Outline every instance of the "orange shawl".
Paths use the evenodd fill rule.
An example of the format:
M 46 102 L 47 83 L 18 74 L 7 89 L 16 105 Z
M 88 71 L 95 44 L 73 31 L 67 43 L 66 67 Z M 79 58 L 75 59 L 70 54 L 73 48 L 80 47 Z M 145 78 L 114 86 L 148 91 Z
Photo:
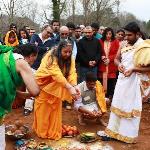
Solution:
M 107 112 L 106 104 L 105 97 L 105 93 L 103 87 L 99 81 L 96 81 L 96 98 L 98 102 L 100 108 L 103 113 Z
M 18 39 L 16 34 L 12 29 L 10 32 L 9 30 L 6 34 L 4 42 L 5 42 L 5 45 L 14 47 L 19 45 Z M 9 43 L 8 38 L 9 40 L 9 35 L 12 31 L 13 32 L 15 36 L 16 40 L 13 44 Z

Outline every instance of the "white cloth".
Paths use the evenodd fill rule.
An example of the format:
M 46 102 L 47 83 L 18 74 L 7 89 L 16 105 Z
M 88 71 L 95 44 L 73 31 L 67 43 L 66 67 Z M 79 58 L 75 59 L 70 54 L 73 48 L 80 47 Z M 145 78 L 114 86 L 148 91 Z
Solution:
M 22 38 L 21 40 L 22 44 L 26 44 L 29 43 L 28 40 L 29 39 L 24 39 Z
M 99 111 L 98 104 L 97 106 L 96 100 L 96 98 L 95 100 L 95 101 L 91 101 L 93 102 L 87 104 L 83 104 L 83 100 L 82 100 L 84 97 L 84 101 L 92 99 L 93 100 L 94 100 L 93 98 L 94 98 L 92 92 L 93 91 L 89 92 L 90 90 L 87 88 L 86 83 L 84 80 L 83 82 L 82 82 L 79 84 L 77 86 L 81 93 L 81 97 L 77 100 L 74 102 L 74 107 L 77 111 L 78 110 L 80 106 L 87 110 L 92 112 L 92 111 L 96 110 L 94 111 Z M 87 93 L 86 95 L 85 97 L 85 93 Z M 97 97 L 95 95 L 95 98 Z M 93 92 L 95 93 L 94 90 Z
M 109 120 L 109 124 L 108 124 L 107 128 L 114 132 L 119 134 L 120 135 L 124 137 L 135 138 L 138 136 L 139 127 L 140 121 L 140 117 L 132 118 L 133 119 L 128 119 L 121 117 L 121 118 L 117 115 L 115 113 L 111 112 Z
M 43 40 L 42 35 L 42 33 L 39 33 L 38 35 L 42 42 L 43 44 L 47 41 L 52 39 L 50 37 L 46 39 Z
M 76 43 L 77 42 L 73 41 L 73 48 L 72 55 L 74 58 L 75 60 L 76 58 L 77 52 L 77 48 Z
M 27 109 L 31 111 L 33 110 L 34 100 L 33 96 L 32 98 L 30 98 L 26 99 L 25 104 L 24 110 L 25 109 Z M 35 75 L 36 70 L 32 68 L 32 71 Z M 27 89 L 26 90 L 27 92 Z
M 93 103 L 87 104 L 83 106 L 83 108 L 89 111 L 93 112 L 94 111 L 98 111 L 99 110 L 96 103 L 94 101 Z
M 120 73 L 119 74 L 115 89 L 113 98 L 112 103 L 112 108 L 116 108 L 117 109 L 116 113 L 113 109 L 111 112 L 108 125 L 107 128 L 108 129 L 115 133 L 116 133 L 124 137 L 135 138 L 138 136 L 139 125 L 140 121 L 140 116 L 134 116 L 126 117 L 120 116 L 117 113 L 118 110 L 126 113 L 127 114 L 134 112 L 134 110 L 141 111 L 142 111 L 142 100 L 140 86 L 140 79 L 138 75 L 138 73 L 133 72 L 130 77 L 125 77 L 124 74 Z M 133 62 L 133 58 L 136 48 L 142 41 L 140 38 L 133 46 L 131 50 L 127 51 L 122 53 L 122 58 L 121 62 L 125 67 L 126 70 L 130 69 L 134 67 Z
M 27 109 L 31 111 L 33 110 L 34 101 L 34 97 L 33 99 L 26 99 L 25 104 L 24 110 L 25 109 Z
M 16 60 L 20 59 L 24 59 L 24 58 L 21 54 L 15 53 L 13 53 L 14 59 Z
M 5 140 L 5 128 L 4 124 L 0 126 L 0 150 L 5 150 L 6 145 Z
M 95 110 L 96 111 L 100 110 L 99 109 L 96 103 L 94 102 L 93 102 L 89 104 L 84 105 L 82 102 L 82 98 L 79 98 L 78 100 L 74 102 L 74 107 L 77 111 L 79 108 L 80 107 L 82 107 L 87 110 L 92 112 L 93 111 Z

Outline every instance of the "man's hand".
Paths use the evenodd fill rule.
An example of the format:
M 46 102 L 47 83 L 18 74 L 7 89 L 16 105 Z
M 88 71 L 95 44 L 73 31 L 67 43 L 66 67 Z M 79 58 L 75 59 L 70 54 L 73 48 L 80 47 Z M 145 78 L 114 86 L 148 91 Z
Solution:
M 129 77 L 133 72 L 133 69 L 130 69 L 124 72 L 125 77 Z
M 97 112 L 97 117 L 101 117 L 102 115 L 102 111 L 100 110 L 98 111 Z
M 84 113 L 84 116 L 88 118 L 95 118 L 96 117 L 96 113 L 92 112 L 90 112 L 86 113 L 88 112 Z
M 119 72 L 124 73 L 125 69 L 125 67 L 121 64 L 119 64 L 118 67 Z
M 90 67 L 94 67 L 96 65 L 96 61 L 89 61 L 89 65 Z
M 16 96 L 19 98 L 24 99 L 31 98 L 32 96 L 30 93 L 17 90 L 16 92 Z

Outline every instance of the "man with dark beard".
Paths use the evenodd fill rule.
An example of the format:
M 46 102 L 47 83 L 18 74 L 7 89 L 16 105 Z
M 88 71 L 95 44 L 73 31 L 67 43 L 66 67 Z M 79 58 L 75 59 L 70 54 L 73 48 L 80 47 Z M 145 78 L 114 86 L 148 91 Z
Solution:
M 143 45 L 143 41 L 139 36 L 140 29 L 136 22 L 131 22 L 124 27 L 127 43 L 126 47 L 122 48 L 118 53 L 115 60 L 115 64 L 118 66 L 119 74 L 114 93 L 113 100 L 112 98 L 111 112 L 108 125 L 105 131 L 106 135 L 110 137 L 121 141 L 127 143 L 135 143 L 138 136 L 139 126 L 141 117 L 142 105 L 142 92 L 141 90 L 142 78 L 146 78 L 148 79 L 146 72 L 150 72 L 150 66 L 144 67 L 143 66 L 137 67 L 134 63 L 134 55 L 135 55 L 137 51 L 139 46 Z M 97 133 L 100 134 L 100 132 Z

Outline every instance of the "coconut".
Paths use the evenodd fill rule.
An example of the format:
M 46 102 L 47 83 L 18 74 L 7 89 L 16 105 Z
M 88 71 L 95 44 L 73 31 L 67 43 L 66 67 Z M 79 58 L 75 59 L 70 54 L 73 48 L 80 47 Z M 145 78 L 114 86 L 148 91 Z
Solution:
M 17 120 L 16 119 L 15 124 L 17 127 L 17 128 L 21 128 L 19 127 L 23 126 L 23 122 L 21 120 Z
M 10 130 L 13 134 L 17 129 L 17 126 L 15 125 L 13 125 L 10 129 Z
M 22 131 L 21 130 L 17 130 L 13 133 L 16 135 L 18 135 L 22 134 Z
M 22 126 L 18 129 L 21 130 L 22 133 L 26 133 L 26 130 L 24 126 Z

